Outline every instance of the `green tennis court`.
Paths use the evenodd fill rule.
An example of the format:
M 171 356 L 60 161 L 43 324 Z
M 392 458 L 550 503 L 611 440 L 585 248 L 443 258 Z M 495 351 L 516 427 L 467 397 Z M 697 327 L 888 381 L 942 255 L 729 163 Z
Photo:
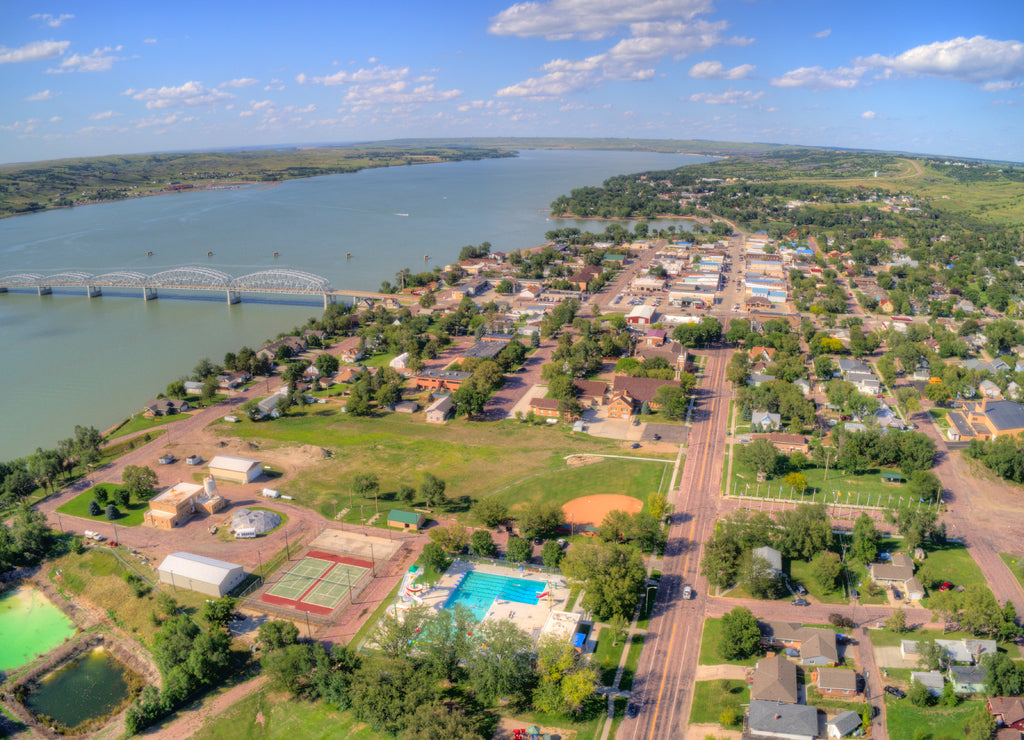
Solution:
M 282 598 L 296 601 L 326 572 L 335 564 L 330 561 L 315 558 L 307 557 L 300 561 L 271 588 L 266 593 Z
M 320 580 L 312 590 L 302 599 L 302 603 L 334 609 L 343 600 L 350 588 L 358 583 L 360 578 L 370 569 L 345 563 L 337 563 L 325 579 Z

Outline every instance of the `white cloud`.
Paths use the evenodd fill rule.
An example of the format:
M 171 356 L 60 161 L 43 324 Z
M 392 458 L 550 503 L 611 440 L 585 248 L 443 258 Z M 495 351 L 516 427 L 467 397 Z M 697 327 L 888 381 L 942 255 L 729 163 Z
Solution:
M 177 107 L 192 107 L 209 106 L 235 98 L 232 94 L 219 90 L 207 88 L 200 82 L 190 81 L 178 87 L 172 87 L 150 88 L 146 90 L 138 91 L 130 89 L 122 93 L 136 100 L 145 102 L 148 109 L 159 109 Z
M 123 45 L 114 47 L 95 48 L 89 55 L 74 54 L 61 62 L 60 68 L 46 70 L 50 73 L 79 72 L 91 72 L 108 71 L 115 61 L 120 61 L 124 58 L 111 55 L 110 52 L 122 51 Z
M 689 76 L 701 79 L 729 79 L 734 80 L 743 79 L 747 79 L 756 68 L 754 65 L 746 64 L 725 70 L 721 62 L 715 61 L 706 61 L 695 64 L 689 71 Z
M 143 40 L 143 43 L 148 44 L 155 44 L 159 41 L 155 38 L 147 38 Z
M 120 116 L 123 115 L 112 110 L 108 110 L 103 112 L 97 113 L 89 116 L 89 120 L 102 120 Z
M 34 102 L 44 101 L 52 99 L 54 96 L 52 92 L 48 89 L 32 94 L 24 98 L 25 101 Z
M 883 68 L 888 72 L 916 76 L 929 76 L 952 79 L 964 82 L 975 83 L 998 80 L 1008 80 L 1024 76 L 1024 42 L 1014 40 L 1000 41 L 981 36 L 971 38 L 959 37 L 953 39 L 915 47 L 895 56 L 873 55 L 858 61 L 869 66 Z
M 671 18 L 693 19 L 697 15 L 713 11 L 711 0 L 633 0 L 627 3 L 620 0 L 549 0 L 549 2 L 524 2 L 513 5 L 497 14 L 492 20 L 488 30 L 492 34 L 526 37 L 539 36 L 553 40 L 576 37 L 590 40 L 603 38 L 619 28 L 634 24 Z
M 70 41 L 37 41 L 18 48 L 12 49 L 0 46 L 0 64 L 43 60 L 53 58 L 62 55 L 69 45 Z
M 74 14 L 63 14 L 56 16 L 49 14 L 35 14 L 30 16 L 30 20 L 38 20 L 49 26 L 54 28 L 59 27 L 66 21 L 74 18 Z
M 743 103 L 749 103 L 758 100 L 764 95 L 764 91 L 746 91 L 731 89 L 727 91 L 719 94 L 709 93 L 697 93 L 690 96 L 690 101 L 695 102 L 702 102 L 706 104 L 719 105 L 727 105 Z
M 366 107 L 384 105 L 420 106 L 425 104 L 450 100 L 462 96 L 462 90 L 437 90 L 432 83 L 423 85 L 415 86 L 403 80 L 381 85 L 363 85 L 353 86 L 346 94 L 343 100 L 345 104 L 360 107 Z
M 828 37 L 832 33 L 831 29 L 825 29 L 823 30 L 812 34 L 812 38 L 820 39 Z
M 786 73 L 780 77 L 771 80 L 771 84 L 778 87 L 807 88 L 818 90 L 835 89 L 846 89 L 855 87 L 860 83 L 862 76 L 867 72 L 867 67 L 842 67 L 830 70 L 825 69 L 819 66 L 799 68 Z
M 252 78 L 237 78 L 221 83 L 218 87 L 225 88 L 243 88 L 258 84 L 259 80 Z
M 301 84 L 322 84 L 328 86 L 333 86 L 346 84 L 393 81 L 403 79 L 409 75 L 410 71 L 409 67 L 393 68 L 381 65 L 368 69 L 362 68 L 354 72 L 339 71 L 331 75 L 310 77 L 303 73 L 296 76 L 295 80 Z
M 982 85 L 980 89 L 990 92 L 1000 92 L 1024 86 L 1024 82 L 1005 80 L 988 82 Z
M 58 116 L 52 116 L 49 120 L 49 122 L 54 123 L 59 122 L 63 120 L 62 117 Z
M 165 117 L 155 116 L 134 121 L 135 127 L 139 129 L 157 127 L 167 127 L 177 123 L 184 123 L 199 120 L 194 116 L 183 116 L 176 112 Z
M 0 130 L 21 133 L 30 133 L 35 130 L 36 126 L 40 121 L 37 119 L 28 119 L 24 121 L 16 121 L 12 124 L 6 125 L 0 125 Z
M 861 114 L 861 119 L 872 120 L 878 118 L 878 115 L 875 111 L 867 110 Z

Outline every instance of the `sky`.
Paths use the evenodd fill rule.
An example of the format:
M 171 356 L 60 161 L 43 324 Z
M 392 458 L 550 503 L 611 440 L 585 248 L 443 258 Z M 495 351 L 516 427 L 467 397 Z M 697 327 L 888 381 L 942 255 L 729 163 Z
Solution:
M 513 136 L 699 139 L 855 148 L 1024 161 L 1024 2 L 1017 0 L 554 0 L 514 3 L 491 0 L 413 0 L 249 1 L 4 0 L 0 5 L 0 163 L 78 156 L 292 144 L 374 141 L 402 138 Z

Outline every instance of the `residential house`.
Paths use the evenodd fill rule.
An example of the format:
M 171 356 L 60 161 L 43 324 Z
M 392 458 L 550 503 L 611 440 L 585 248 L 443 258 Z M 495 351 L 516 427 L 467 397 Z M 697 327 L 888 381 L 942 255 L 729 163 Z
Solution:
M 617 414 L 625 411 L 627 406 L 631 407 L 631 411 L 624 416 L 612 416 L 612 401 L 609 402 L 609 418 L 626 418 L 639 410 L 646 401 L 653 410 L 657 408 L 656 396 L 659 389 L 667 385 L 678 387 L 679 383 L 675 381 L 655 378 L 641 378 L 622 375 L 617 375 L 614 379 L 612 390 L 613 401 L 618 394 L 618 402 L 616 406 Z
M 762 737 L 781 738 L 788 740 L 814 740 L 818 734 L 818 709 L 814 706 L 778 704 L 773 701 L 751 700 L 748 711 L 747 727 L 752 738 Z
M 546 398 L 531 398 L 529 406 L 530 411 L 536 416 L 551 418 L 559 418 L 559 403 L 558 399 Z
M 1022 395 L 1020 386 L 1015 381 L 1011 381 L 1007 387 L 1006 395 L 1010 400 L 1019 401 Z
M 813 390 L 813 385 L 811 381 L 802 378 L 797 380 L 793 383 L 801 392 L 805 397 L 810 395 Z
M 399 413 L 405 413 L 409 414 L 414 413 L 419 409 L 418 403 L 409 399 L 408 401 L 401 401 L 393 405 L 392 410 Z
M 595 278 L 599 276 L 601 272 L 601 268 L 596 266 L 585 266 L 580 270 L 569 278 L 568 281 L 577 291 L 586 291 L 590 282 Z
M 778 573 L 782 573 L 782 557 L 779 551 L 769 546 L 762 546 L 752 550 L 752 556 L 756 557 L 760 557 L 766 561 L 771 569 Z
M 151 418 L 176 414 L 190 410 L 190 407 L 187 401 L 167 398 L 161 399 L 151 399 L 143 408 L 143 413 L 146 418 Z
M 576 379 L 573 384 L 577 394 L 577 399 L 583 406 L 592 408 L 603 406 L 608 387 L 606 381 Z
M 389 367 L 399 372 L 402 372 L 408 369 L 408 364 L 411 358 L 409 352 L 403 352 L 390 360 Z
M 979 382 L 978 387 L 979 392 L 986 398 L 997 399 L 1001 399 L 1002 395 L 998 386 L 990 380 L 986 379 Z
M 268 397 L 257 402 L 256 407 L 259 418 L 277 418 L 281 415 L 278 406 L 278 402 L 282 399 L 288 399 L 288 394 L 284 392 L 277 392 Z
M 911 672 L 911 682 L 917 682 L 923 684 L 932 696 L 941 696 L 944 685 L 944 680 L 942 674 L 936 670 L 931 671 L 915 671 Z
M 805 627 L 800 623 L 777 621 L 758 622 L 762 634 L 761 641 L 763 645 L 792 651 L 799 656 L 802 665 L 833 666 L 838 662 L 838 652 L 836 647 L 835 634 L 832 630 L 817 628 Z
M 361 348 L 361 338 L 357 336 L 348 337 L 340 341 L 336 346 L 338 359 L 342 362 L 347 363 L 354 363 L 360 360 L 363 355 Z
M 956 694 L 983 694 L 985 690 L 985 682 L 987 671 L 984 666 L 973 666 L 953 665 L 948 668 L 947 675 L 954 688 L 953 689 Z
M 772 347 L 756 346 L 749 351 L 748 355 L 751 362 L 762 360 L 766 362 L 772 362 L 777 349 Z
M 256 356 L 264 358 L 271 362 L 275 360 L 281 347 L 286 347 L 289 355 L 293 357 L 305 351 L 308 346 L 304 338 L 293 336 L 288 336 L 263 345 L 255 351 Z
M 924 590 L 918 579 L 914 575 L 914 564 L 910 557 L 904 553 L 896 553 L 891 557 L 890 562 L 875 563 L 869 564 L 868 569 L 873 582 L 884 587 L 897 587 L 902 589 L 907 596 L 913 600 L 918 600 L 924 597 Z
M 751 386 L 758 387 L 763 384 L 776 380 L 775 376 L 769 374 L 755 373 L 750 373 L 748 377 L 747 384 Z
M 194 395 L 198 395 L 202 394 L 204 386 L 204 382 L 200 381 L 192 381 L 188 380 L 182 383 L 186 394 Z
M 843 712 L 827 722 L 826 727 L 828 737 L 838 739 L 846 736 L 855 731 L 861 724 L 861 717 L 857 712 L 850 710 Z
M 650 329 L 645 335 L 642 340 L 643 344 L 653 347 L 658 347 L 664 344 L 666 339 L 666 331 L 662 329 Z
M 989 655 L 997 653 L 997 643 L 993 640 L 965 639 L 958 640 L 936 639 L 936 644 L 944 650 L 949 661 L 955 664 L 978 664 L 983 655 Z M 901 640 L 901 655 L 906 658 L 919 655 L 918 642 L 910 640 Z
M 751 426 L 751 431 L 769 432 L 777 430 L 781 428 L 781 414 L 758 410 L 752 413 Z
M 818 691 L 826 696 L 851 697 L 858 695 L 858 677 L 856 671 L 847 669 L 826 667 L 822 667 L 813 672 L 812 678 Z
M 455 405 L 450 395 L 445 395 L 437 399 L 426 408 L 425 413 L 426 421 L 430 423 L 444 423 L 451 415 L 454 409 Z
M 995 718 L 998 726 L 1020 730 L 1024 730 L 1024 697 L 993 697 L 988 700 L 987 705 L 988 710 Z
M 789 704 L 797 704 L 799 700 L 797 673 L 797 666 L 782 656 L 766 657 L 758 661 L 752 674 L 750 693 L 752 701 L 760 701 Z

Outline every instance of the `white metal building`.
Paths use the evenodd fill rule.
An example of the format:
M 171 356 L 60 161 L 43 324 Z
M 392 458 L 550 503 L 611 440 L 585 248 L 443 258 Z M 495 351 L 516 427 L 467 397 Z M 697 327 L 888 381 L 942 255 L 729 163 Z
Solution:
M 242 566 L 186 552 L 178 552 L 167 556 L 158 568 L 160 582 L 170 584 L 174 587 L 188 589 L 216 597 L 220 597 L 231 591 L 245 579 L 245 573 Z
M 215 456 L 208 465 L 209 472 L 214 478 L 239 483 L 248 483 L 253 481 L 262 473 L 262 465 L 260 461 L 230 456 Z

